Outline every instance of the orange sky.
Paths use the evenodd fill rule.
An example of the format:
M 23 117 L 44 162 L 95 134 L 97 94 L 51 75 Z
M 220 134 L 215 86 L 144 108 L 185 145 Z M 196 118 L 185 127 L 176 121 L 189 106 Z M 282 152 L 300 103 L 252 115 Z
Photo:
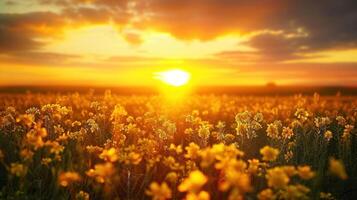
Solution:
M 274 82 L 281 85 L 289 84 L 318 85 L 357 85 L 357 16 L 357 3 L 352 0 L 339 1 L 335 0 L 324 1 L 296 0 L 182 0 L 178 1 L 156 0 L 139 1 L 128 0 L 5 0 L 0 2 L 0 85 L 92 85 L 99 86 L 140 85 L 152 85 L 157 84 L 152 75 L 156 72 L 174 68 L 184 69 L 192 74 L 192 83 L 196 85 L 263 85 L 269 82 Z

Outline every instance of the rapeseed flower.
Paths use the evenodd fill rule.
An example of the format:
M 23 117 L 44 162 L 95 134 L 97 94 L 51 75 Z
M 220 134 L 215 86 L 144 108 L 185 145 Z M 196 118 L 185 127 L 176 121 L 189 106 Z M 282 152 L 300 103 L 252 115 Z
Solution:
M 181 192 L 186 192 L 186 191 L 194 193 L 197 193 L 201 188 L 208 180 L 208 179 L 201 171 L 197 170 L 193 171 L 192 171 L 186 179 L 178 186 L 178 190 Z
M 348 178 L 344 165 L 341 160 L 338 160 L 334 158 L 330 158 L 329 161 L 329 172 L 334 175 L 338 177 L 343 180 L 346 180 Z
M 270 187 L 280 189 L 278 188 L 283 188 L 289 183 L 290 179 L 288 175 L 286 173 L 283 168 L 277 167 L 275 167 L 271 169 L 268 169 L 266 176 L 266 178 L 268 182 L 268 186 Z
M 146 194 L 149 196 L 151 196 L 153 200 L 163 200 L 170 199 L 172 198 L 172 194 L 171 190 L 165 182 L 159 184 L 156 182 L 152 182 L 154 183 L 151 183 L 148 190 L 146 190 Z
M 265 161 L 274 161 L 276 160 L 278 155 L 279 155 L 279 150 L 271 147 L 269 146 L 264 146 L 264 147 L 260 149 L 260 153 L 263 157 L 262 159 Z
M 79 174 L 75 172 L 61 172 L 59 175 L 58 180 L 59 184 L 64 187 L 66 187 L 70 185 L 71 183 L 78 182 L 82 179 L 81 178 Z

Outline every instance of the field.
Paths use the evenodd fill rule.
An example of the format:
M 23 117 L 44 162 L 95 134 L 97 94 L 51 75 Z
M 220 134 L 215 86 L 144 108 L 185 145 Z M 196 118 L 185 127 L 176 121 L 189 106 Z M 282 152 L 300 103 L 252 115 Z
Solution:
M 0 199 L 153 199 L 157 200 L 172 199 L 202 200 L 215 199 L 258 199 L 262 200 L 275 199 L 354 199 L 357 195 L 357 137 L 356 133 L 357 105 L 357 97 L 338 95 L 331 96 L 309 95 L 267 96 L 202 95 L 192 95 L 179 99 L 172 99 L 158 95 L 115 95 L 108 91 L 103 94 L 86 93 L 52 94 L 1 94 L 0 99 Z

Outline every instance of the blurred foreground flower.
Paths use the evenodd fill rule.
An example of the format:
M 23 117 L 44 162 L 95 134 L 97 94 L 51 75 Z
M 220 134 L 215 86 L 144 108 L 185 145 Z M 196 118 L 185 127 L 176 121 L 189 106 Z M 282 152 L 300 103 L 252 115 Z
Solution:
M 80 175 L 78 173 L 74 172 L 64 172 L 60 173 L 60 174 L 58 178 L 58 181 L 61 186 L 66 187 L 72 183 L 75 182 L 79 182 L 81 179 Z
M 86 172 L 87 176 L 94 178 L 95 178 L 96 181 L 100 183 L 103 183 L 109 180 L 111 180 L 110 179 L 114 172 L 114 168 L 112 163 L 106 162 L 108 163 L 100 164 L 96 164 L 94 167 L 94 169 L 90 169 L 90 170 Z
M 310 166 L 299 166 L 298 169 L 298 174 L 300 177 L 301 178 L 305 180 L 307 180 L 313 178 L 315 175 L 316 174 L 312 171 Z
M 286 186 L 289 182 L 290 180 L 288 176 L 284 170 L 280 167 L 275 167 L 273 168 L 268 170 L 266 176 L 268 182 L 268 186 L 270 187 L 277 188 L 282 188 Z
M 346 180 L 348 177 L 344 166 L 342 162 L 343 161 L 337 160 L 334 158 L 330 158 L 329 163 L 329 169 L 330 173 L 338 177 L 343 180 Z
M 104 149 L 102 153 L 99 155 L 99 159 L 100 158 L 106 161 L 113 162 L 117 161 L 119 157 L 118 156 L 115 148 L 109 148 L 111 149 L 106 150 L 108 149 Z
M 81 191 L 77 193 L 75 197 L 76 200 L 89 200 L 90 198 L 89 194 L 83 191 Z
M 22 164 L 18 163 L 11 163 L 10 171 L 12 175 L 13 174 L 19 177 L 22 177 L 26 175 L 27 171 L 27 167 Z
M 204 184 L 209 180 L 207 178 L 201 171 L 197 170 L 190 173 L 188 178 L 187 178 L 178 186 L 178 190 L 181 192 L 186 192 L 186 191 L 195 193 L 199 191 Z
M 146 190 L 146 194 L 149 196 L 151 196 L 153 200 L 161 200 L 170 199 L 172 197 L 172 193 L 170 189 L 166 183 L 164 182 L 160 185 L 156 182 L 152 182 L 154 183 L 151 183 L 148 190 Z
M 273 200 L 274 198 L 274 194 L 272 190 L 268 188 L 269 189 L 265 189 L 260 192 L 257 196 L 258 198 L 258 200 Z
M 274 161 L 276 160 L 279 153 L 279 150 L 268 146 L 266 146 L 261 149 L 260 148 L 260 152 L 263 156 L 263 160 L 266 161 Z

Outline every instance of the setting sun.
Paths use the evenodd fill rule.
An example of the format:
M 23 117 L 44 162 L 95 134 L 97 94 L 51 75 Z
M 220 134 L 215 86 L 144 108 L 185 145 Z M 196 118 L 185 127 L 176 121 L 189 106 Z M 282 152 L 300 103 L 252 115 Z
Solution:
M 187 84 L 190 79 L 190 75 L 188 72 L 178 69 L 173 69 L 175 70 L 171 70 L 160 72 L 155 73 L 154 78 L 158 79 L 167 84 L 173 86 L 178 87 Z

